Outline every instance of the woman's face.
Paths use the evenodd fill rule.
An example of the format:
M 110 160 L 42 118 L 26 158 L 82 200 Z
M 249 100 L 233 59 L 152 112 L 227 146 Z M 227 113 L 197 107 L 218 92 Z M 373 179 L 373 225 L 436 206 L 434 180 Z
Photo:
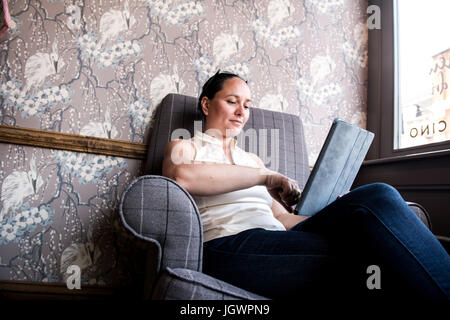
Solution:
M 248 120 L 250 111 L 251 101 L 251 93 L 247 84 L 241 79 L 236 76 L 225 81 L 222 89 L 216 93 L 213 99 L 209 99 L 205 96 L 202 100 L 202 107 L 203 111 L 206 116 L 206 130 L 211 129 L 219 130 L 224 137 L 233 137 L 238 135 Z

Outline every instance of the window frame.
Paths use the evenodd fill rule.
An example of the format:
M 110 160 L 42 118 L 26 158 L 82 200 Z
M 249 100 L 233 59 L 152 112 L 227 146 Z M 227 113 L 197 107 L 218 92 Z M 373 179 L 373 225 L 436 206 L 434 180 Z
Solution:
M 397 60 L 398 62 L 397 39 L 395 29 L 397 22 L 396 6 L 397 0 L 369 0 L 369 5 L 376 5 L 380 8 L 381 24 L 381 29 L 369 29 L 368 51 L 369 49 L 368 76 L 367 109 L 367 129 L 375 133 L 375 137 L 366 159 L 371 160 L 377 159 L 406 157 L 412 155 L 418 156 L 432 152 L 437 156 L 448 153 L 450 149 L 450 141 L 439 142 L 399 149 L 394 149 L 394 137 L 398 114 L 398 103 L 399 97 L 397 93 L 397 86 L 399 78 Z

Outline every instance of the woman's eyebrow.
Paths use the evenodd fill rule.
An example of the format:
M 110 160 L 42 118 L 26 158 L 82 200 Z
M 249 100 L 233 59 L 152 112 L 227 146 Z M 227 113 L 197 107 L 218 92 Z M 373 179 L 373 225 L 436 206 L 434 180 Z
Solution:
M 230 94 L 224 97 L 226 98 L 231 97 L 231 96 L 239 99 L 241 98 L 239 95 L 235 94 Z M 246 102 L 253 102 L 249 99 L 246 99 Z

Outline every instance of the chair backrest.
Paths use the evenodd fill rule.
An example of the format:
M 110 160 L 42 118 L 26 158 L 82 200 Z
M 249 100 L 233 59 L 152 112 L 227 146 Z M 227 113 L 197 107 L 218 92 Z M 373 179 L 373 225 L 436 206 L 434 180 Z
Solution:
M 309 174 L 309 167 L 305 140 L 302 122 L 299 117 L 294 115 L 256 108 L 252 108 L 249 119 L 238 139 L 239 146 L 245 150 L 256 153 L 262 160 L 268 160 L 267 167 L 298 181 L 300 187 L 304 186 Z M 178 94 L 169 94 L 163 100 L 156 113 L 155 121 L 150 134 L 150 139 L 144 174 L 161 175 L 165 147 L 172 138 L 183 136 L 188 138 L 193 136 L 195 129 L 203 131 L 205 118 L 197 106 L 197 98 Z M 239 143 L 245 141 L 244 145 Z

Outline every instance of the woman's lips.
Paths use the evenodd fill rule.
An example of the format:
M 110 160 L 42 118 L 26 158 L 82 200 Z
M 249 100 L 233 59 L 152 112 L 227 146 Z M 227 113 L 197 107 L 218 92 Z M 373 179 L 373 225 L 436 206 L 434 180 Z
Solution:
M 242 122 L 237 120 L 230 120 L 233 124 L 242 125 Z

